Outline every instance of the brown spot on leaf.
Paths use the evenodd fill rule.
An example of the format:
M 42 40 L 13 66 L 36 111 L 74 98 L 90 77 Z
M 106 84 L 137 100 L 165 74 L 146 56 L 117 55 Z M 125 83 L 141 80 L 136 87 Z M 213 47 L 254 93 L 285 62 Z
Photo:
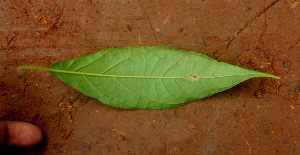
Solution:
M 188 80 L 193 82 L 196 81 L 197 81 L 201 78 L 197 75 L 190 75 L 189 79 Z

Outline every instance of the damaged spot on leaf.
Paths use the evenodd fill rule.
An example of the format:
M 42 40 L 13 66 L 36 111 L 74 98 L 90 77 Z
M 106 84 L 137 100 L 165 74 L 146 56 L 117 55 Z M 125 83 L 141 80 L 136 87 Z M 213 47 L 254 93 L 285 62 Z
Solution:
M 188 80 L 193 82 L 196 81 L 197 81 L 201 78 L 197 75 L 190 75 L 189 79 Z

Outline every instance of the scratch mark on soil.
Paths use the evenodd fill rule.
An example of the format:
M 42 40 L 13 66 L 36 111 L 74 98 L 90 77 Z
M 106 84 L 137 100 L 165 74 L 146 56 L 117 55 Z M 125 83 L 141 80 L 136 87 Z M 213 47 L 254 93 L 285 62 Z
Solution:
M 144 9 L 142 1 L 140 0 L 139 2 L 142 9 L 143 13 L 149 22 L 150 26 L 151 26 L 152 32 L 156 40 L 157 41 L 158 41 L 155 31 L 155 30 L 151 21 L 149 17 L 145 11 L 145 9 Z
M 267 24 L 265 24 L 263 28 L 263 31 L 259 39 L 260 42 L 262 38 L 265 33 L 267 26 Z
M 14 38 L 19 34 L 17 33 L 15 34 L 14 35 L 8 42 L 7 45 L 8 47 L 9 45 Z
M 71 125 L 72 127 L 71 128 L 67 133 L 65 137 L 65 139 L 68 139 L 69 137 L 72 133 L 74 129 L 73 125 L 73 121 Z
M 165 25 L 167 24 L 169 20 L 171 15 L 169 14 L 165 20 L 163 24 L 163 26 L 167 26 Z
M 239 34 L 243 32 L 243 30 L 249 26 L 252 22 L 256 21 L 258 17 L 259 17 L 264 13 L 266 12 L 273 6 L 278 2 L 280 1 L 278 0 L 276 0 L 273 2 L 265 8 L 254 17 L 252 18 L 248 21 L 246 23 L 243 28 L 238 31 L 236 36 L 233 37 L 228 43 L 226 49 L 227 50 L 233 41 L 237 38 Z
M 298 39 L 295 44 L 288 48 L 288 51 L 290 51 L 299 43 L 300 39 Z

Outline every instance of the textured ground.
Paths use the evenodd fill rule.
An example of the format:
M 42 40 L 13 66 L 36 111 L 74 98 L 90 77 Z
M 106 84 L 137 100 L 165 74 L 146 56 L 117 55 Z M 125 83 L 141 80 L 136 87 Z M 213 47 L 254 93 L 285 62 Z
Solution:
M 156 0 L 114 0 L 108 1 L 86 0 L 78 0 L 10 1 L 0 0 L 0 120 L 20 120 L 33 123 L 41 127 L 45 135 L 45 142 L 36 148 L 26 149 L 14 149 L 15 152 L 31 154 L 174 154 L 300 154 L 299 92 L 300 66 L 300 0 L 244 0 L 238 1 L 222 0 L 168 0 L 164 1 Z M 17 66 L 30 65 L 46 67 L 54 63 L 89 54 L 111 47 L 137 46 L 140 45 L 160 45 L 203 53 L 215 59 L 245 68 L 273 74 L 279 76 L 280 80 L 268 78 L 257 78 L 249 80 L 231 89 L 203 100 L 187 104 L 181 107 L 167 110 L 123 110 L 109 107 L 93 99 L 83 95 L 60 81 L 47 72 L 39 71 L 18 71 Z

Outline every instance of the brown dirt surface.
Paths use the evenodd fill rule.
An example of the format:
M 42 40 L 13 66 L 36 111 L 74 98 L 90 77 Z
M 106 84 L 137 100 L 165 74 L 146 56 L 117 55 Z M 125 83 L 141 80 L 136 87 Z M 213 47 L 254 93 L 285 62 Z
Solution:
M 243 0 L 239 1 L 227 0 L 222 1 L 196 0 L 168 0 L 164 1 L 128 0 L 101 1 L 97 0 L 54 0 L 32 1 L 0 0 L 0 120 L 26 121 L 38 125 L 44 133 L 45 139 L 42 144 L 34 148 L 22 149 L 12 148 L 8 151 L 27 154 L 176 154 L 300 154 L 299 92 L 300 66 L 300 3 L 296 0 Z M 165 110 L 125 110 L 112 108 L 82 94 L 63 83 L 47 72 L 17 70 L 17 67 L 27 65 L 44 67 L 76 57 L 91 54 L 110 47 L 140 46 L 159 45 L 202 53 L 220 61 L 246 68 L 276 75 L 282 79 L 262 78 L 254 78 L 209 98 L 190 103 L 177 108 Z

